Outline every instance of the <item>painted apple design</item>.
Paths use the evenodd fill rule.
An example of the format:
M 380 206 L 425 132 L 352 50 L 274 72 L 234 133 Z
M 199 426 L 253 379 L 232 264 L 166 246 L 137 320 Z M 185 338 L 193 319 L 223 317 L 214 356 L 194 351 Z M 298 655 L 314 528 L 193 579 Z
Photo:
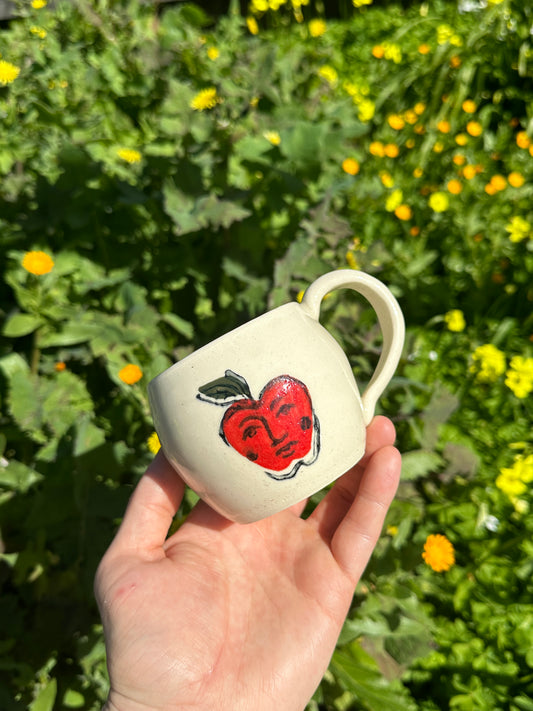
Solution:
M 228 407 L 221 421 L 219 433 L 224 442 L 250 461 L 262 468 L 273 479 L 282 480 L 294 477 L 301 466 L 312 464 L 317 458 L 320 446 L 319 423 L 314 411 L 308 389 L 304 383 L 289 375 L 279 375 L 267 383 L 256 400 L 253 397 L 245 378 L 227 369 L 224 376 L 199 388 L 198 399 L 208 402 Z

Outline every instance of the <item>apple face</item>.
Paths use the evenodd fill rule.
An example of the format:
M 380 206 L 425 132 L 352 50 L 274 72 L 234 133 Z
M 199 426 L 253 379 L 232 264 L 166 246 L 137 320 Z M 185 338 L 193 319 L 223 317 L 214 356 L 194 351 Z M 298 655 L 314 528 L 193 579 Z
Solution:
M 205 401 L 229 406 L 222 419 L 219 433 L 225 443 L 247 459 L 262 468 L 269 477 L 279 480 L 292 478 L 302 465 L 308 465 L 315 461 L 320 448 L 318 419 L 314 413 L 310 394 L 304 383 L 289 375 L 281 375 L 267 382 L 257 399 L 253 398 L 246 381 L 240 376 L 227 369 L 225 376 L 200 388 L 198 398 Z

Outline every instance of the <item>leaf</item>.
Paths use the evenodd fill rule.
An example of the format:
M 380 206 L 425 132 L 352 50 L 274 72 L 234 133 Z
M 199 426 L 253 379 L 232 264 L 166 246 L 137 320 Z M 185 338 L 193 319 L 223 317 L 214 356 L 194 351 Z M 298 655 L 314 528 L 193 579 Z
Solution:
M 11 316 L 5 323 L 2 332 L 4 336 L 13 338 L 17 337 L 21 337 L 29 334 L 36 330 L 42 323 L 42 319 L 40 317 L 29 314 L 18 313 Z
M 9 460 L 6 466 L 0 465 L 0 487 L 2 487 L 16 491 L 20 493 L 24 493 L 29 490 L 32 486 L 43 478 L 41 474 L 22 463 L 15 460 Z
M 225 405 L 240 399 L 252 397 L 249 387 L 245 379 L 230 370 L 226 370 L 225 376 L 210 382 L 199 388 L 200 395 L 197 395 L 199 399 L 221 405 Z
M 53 711 L 55 701 L 57 693 L 57 680 L 53 677 L 44 687 L 30 705 L 29 707 L 29 711 Z
M 428 450 L 420 449 L 408 452 L 402 455 L 402 480 L 407 481 L 413 480 L 425 476 L 429 473 L 435 472 L 443 465 L 443 459 L 438 453 Z
M 194 328 L 192 324 L 176 314 L 172 313 L 161 314 L 161 320 L 171 326 L 174 330 L 182 335 L 188 340 L 192 340 L 194 336 Z

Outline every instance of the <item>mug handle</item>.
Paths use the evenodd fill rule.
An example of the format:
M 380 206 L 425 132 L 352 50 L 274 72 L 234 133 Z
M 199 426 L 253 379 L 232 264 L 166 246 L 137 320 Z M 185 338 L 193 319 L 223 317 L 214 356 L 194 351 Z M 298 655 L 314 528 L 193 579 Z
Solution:
M 405 323 L 399 304 L 388 288 L 379 280 L 365 273 L 347 269 L 327 273 L 317 279 L 307 288 L 301 302 L 301 307 L 313 318 L 318 321 L 322 299 L 332 290 L 343 288 L 350 288 L 359 293 L 367 299 L 376 312 L 379 324 L 383 334 L 383 347 L 376 369 L 362 397 L 363 415 L 365 426 L 369 424 L 373 417 L 377 401 L 394 374 L 402 352 L 405 335 Z

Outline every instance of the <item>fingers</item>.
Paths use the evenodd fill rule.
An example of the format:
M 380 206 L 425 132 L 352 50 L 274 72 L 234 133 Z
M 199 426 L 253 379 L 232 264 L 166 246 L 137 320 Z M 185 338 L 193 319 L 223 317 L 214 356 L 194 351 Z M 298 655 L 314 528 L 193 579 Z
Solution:
M 380 535 L 386 514 L 396 492 L 399 483 L 401 470 L 401 456 L 397 449 L 389 445 L 378 450 L 370 459 L 360 481 L 356 497 L 331 539 L 331 551 L 337 562 L 355 584 L 361 576 Z
M 340 523 L 348 511 L 357 493 L 361 477 L 370 458 L 376 451 L 385 446 L 392 445 L 395 440 L 395 427 L 387 417 L 379 416 L 374 418 L 367 429 L 366 436 L 366 449 L 364 457 L 351 469 L 343 476 L 339 478 L 332 488 L 316 508 L 309 518 L 310 522 L 317 527 L 322 537 L 329 542 Z
M 112 546 L 115 552 L 137 554 L 145 558 L 160 555 L 173 518 L 179 507 L 184 493 L 184 483 L 160 451 L 150 465 L 132 494 L 125 514 Z

